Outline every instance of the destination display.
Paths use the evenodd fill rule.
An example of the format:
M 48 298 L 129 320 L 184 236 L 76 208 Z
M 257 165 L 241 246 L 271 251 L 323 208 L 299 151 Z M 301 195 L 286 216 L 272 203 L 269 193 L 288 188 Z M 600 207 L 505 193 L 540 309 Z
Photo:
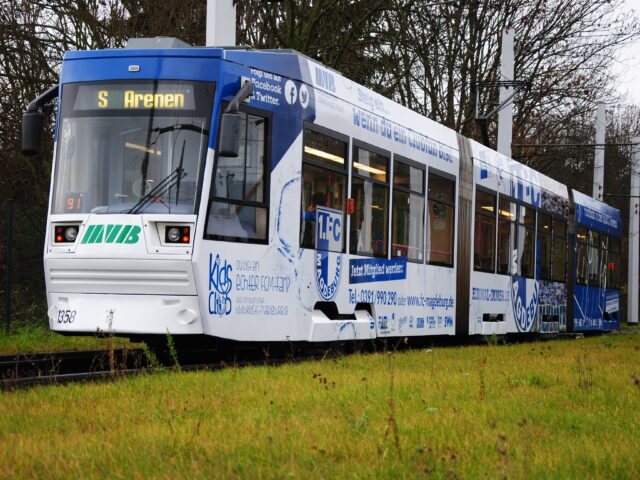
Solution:
M 190 83 L 176 82 L 160 82 L 131 84 L 110 83 L 100 84 L 84 84 L 79 86 L 74 104 L 73 110 L 109 110 L 114 109 L 123 110 L 141 110 L 162 109 L 195 110 L 194 86 Z

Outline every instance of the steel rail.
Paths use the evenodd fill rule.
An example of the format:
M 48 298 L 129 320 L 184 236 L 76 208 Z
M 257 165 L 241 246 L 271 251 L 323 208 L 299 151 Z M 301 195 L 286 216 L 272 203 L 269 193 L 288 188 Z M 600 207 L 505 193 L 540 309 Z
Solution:
M 8 391 L 18 388 L 42 385 L 52 386 L 74 382 L 97 381 L 103 380 L 108 381 L 130 376 L 145 374 L 153 374 L 169 372 L 183 372 L 203 370 L 214 371 L 229 368 L 242 368 L 250 366 L 275 366 L 287 363 L 297 363 L 312 358 L 311 353 L 297 356 L 272 358 L 269 356 L 247 360 L 234 360 L 228 363 L 224 359 L 206 363 L 193 363 L 177 366 L 163 366 L 132 368 L 118 368 L 97 371 L 29 376 L 23 377 L 19 376 L 0 379 L 0 390 Z
M 110 349 L 75 351 L 23 353 L 0 356 L 0 379 L 41 376 L 55 374 L 67 374 L 88 371 L 96 371 L 105 369 L 104 365 L 111 366 L 116 364 L 122 366 L 142 358 L 142 349 L 137 348 L 133 349 Z
M 142 374 L 152 374 L 171 371 L 219 370 L 227 368 L 242 368 L 250 366 L 274 366 L 317 359 L 335 358 L 343 354 L 358 351 L 362 353 L 391 352 L 414 348 L 430 348 L 436 343 L 442 347 L 453 347 L 486 343 L 488 339 L 481 337 L 460 339 L 455 337 L 436 338 L 389 338 L 376 343 L 364 341 L 351 343 L 312 345 L 259 344 L 247 345 L 238 344 L 228 345 L 224 348 L 206 348 L 190 350 L 181 350 L 177 353 L 179 364 L 163 366 L 156 363 L 157 359 L 147 358 L 142 348 L 127 349 L 6 355 L 0 356 L 0 391 L 39 385 L 59 385 L 71 382 L 96 381 L 107 381 Z M 524 343 L 558 339 L 583 338 L 583 333 L 532 334 L 509 334 L 501 338 L 509 343 Z M 56 366 L 48 369 L 32 367 L 34 363 Z M 600 335 L 604 332 L 593 332 Z M 73 362 L 82 359 L 80 363 Z

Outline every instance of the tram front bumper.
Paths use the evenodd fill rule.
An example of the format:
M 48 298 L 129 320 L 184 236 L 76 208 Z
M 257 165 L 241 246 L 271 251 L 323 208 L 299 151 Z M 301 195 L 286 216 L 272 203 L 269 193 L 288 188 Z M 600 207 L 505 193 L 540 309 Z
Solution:
M 45 277 L 47 282 L 48 314 L 51 329 L 58 332 L 75 333 L 156 334 L 203 334 L 192 262 L 183 260 L 165 259 L 124 259 L 86 258 L 45 258 Z
M 139 295 L 61 293 L 50 293 L 48 300 L 48 313 L 50 329 L 57 332 L 68 333 L 139 334 L 202 334 L 203 330 L 197 296 Z

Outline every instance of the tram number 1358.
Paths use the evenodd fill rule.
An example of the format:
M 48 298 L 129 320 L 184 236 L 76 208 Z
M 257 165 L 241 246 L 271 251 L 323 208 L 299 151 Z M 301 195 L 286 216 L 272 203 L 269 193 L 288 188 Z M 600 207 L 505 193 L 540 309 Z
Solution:
M 74 322 L 76 317 L 76 310 L 60 310 L 58 314 L 57 321 L 58 324 L 69 324 Z

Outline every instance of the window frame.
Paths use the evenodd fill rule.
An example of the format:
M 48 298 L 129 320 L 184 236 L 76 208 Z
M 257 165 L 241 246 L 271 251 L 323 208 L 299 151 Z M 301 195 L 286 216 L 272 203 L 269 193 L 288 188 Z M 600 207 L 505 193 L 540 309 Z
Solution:
M 303 206 L 304 188 L 304 165 L 306 164 L 316 168 L 327 170 L 340 175 L 344 175 L 345 182 L 344 201 L 342 206 L 343 216 L 343 230 L 344 234 L 341 251 L 337 253 L 346 253 L 348 232 L 347 228 L 348 224 L 347 219 L 349 215 L 346 208 L 349 196 L 350 178 L 349 172 L 350 158 L 350 137 L 322 126 L 314 124 L 304 120 L 302 128 L 302 148 L 300 177 L 301 179 L 300 205 Z M 308 130 L 344 143 L 345 145 L 345 154 L 343 168 L 326 163 L 312 160 L 305 158 L 304 148 L 305 144 L 305 131 Z M 301 218 L 299 228 L 298 239 L 299 247 L 316 251 L 318 250 L 313 247 L 303 246 L 303 241 L 302 234 L 304 225 Z
M 350 141 L 350 137 L 322 126 L 311 123 L 312 122 L 304 121 L 302 128 L 303 137 L 302 142 L 302 152 L 301 163 L 308 163 L 314 166 L 334 171 L 337 173 L 344 173 L 347 177 L 349 172 L 350 154 L 349 149 Z M 304 134 L 305 130 L 309 130 L 345 143 L 347 147 L 344 166 L 344 170 L 339 167 L 333 166 L 331 164 L 310 160 L 304 159 Z M 345 195 L 349 194 L 345 191 Z
M 601 264 L 602 255 L 604 250 L 601 243 L 601 237 L 607 235 L 598 229 L 588 228 L 587 241 L 588 239 L 587 257 L 588 261 L 587 274 L 587 284 L 589 287 L 602 288 L 600 280 L 600 271 L 602 263 Z M 594 277 L 589 268 L 589 259 L 595 249 L 597 256 L 595 268 L 596 270 Z M 592 281 L 593 277 L 595 280 L 593 284 Z
M 516 202 L 518 209 L 517 208 L 516 233 L 516 245 L 519 250 L 520 234 L 521 231 L 526 234 L 527 230 L 533 233 L 533 246 L 531 270 L 531 275 L 522 275 L 522 259 L 524 255 L 524 242 L 523 245 L 523 255 L 518 251 L 517 271 L 511 275 L 521 278 L 536 279 L 537 253 L 537 247 L 536 243 L 537 239 L 537 228 L 538 208 L 531 204 L 519 200 Z M 521 207 L 529 209 L 534 213 L 533 225 L 529 225 L 521 221 Z
M 241 104 L 238 111 L 250 115 L 259 116 L 265 120 L 264 165 L 264 197 L 262 202 L 229 199 L 229 198 L 215 196 L 215 178 L 219 164 L 219 149 L 216 148 L 208 196 L 206 218 L 203 238 L 207 240 L 266 245 L 269 244 L 271 231 L 270 230 L 270 198 L 272 147 L 272 131 L 273 113 L 269 111 Z M 258 208 L 264 208 L 266 211 L 266 232 L 265 239 L 255 239 L 207 233 L 209 224 L 211 204 L 216 201 L 236 205 Z M 216 147 L 218 146 L 222 120 L 222 116 L 230 102 L 226 101 L 221 104 L 216 135 Z
M 425 242 L 424 246 L 425 252 L 425 262 L 427 265 L 438 266 L 448 268 L 455 268 L 456 258 L 456 233 L 457 229 L 456 218 L 456 208 L 458 197 L 458 178 L 454 175 L 437 169 L 430 166 L 427 170 L 427 177 L 425 183 L 425 210 L 426 214 L 425 223 Z M 447 263 L 429 260 L 430 222 L 431 216 L 429 206 L 430 199 L 452 207 L 453 214 L 452 223 L 451 252 L 451 263 Z M 429 196 L 429 184 L 432 174 L 442 178 L 453 182 L 453 201 L 445 200 Z
M 613 234 L 609 234 L 609 247 L 608 251 L 609 257 L 607 263 L 607 282 L 606 289 L 616 290 L 620 290 L 620 277 L 621 255 L 621 247 L 622 241 L 621 237 L 615 236 Z M 610 266 L 612 262 L 614 266 L 613 274 L 610 273 Z M 613 248 L 615 244 L 616 248 Z
M 620 290 L 621 286 L 620 270 L 622 263 L 622 237 L 604 231 L 596 228 L 591 228 L 583 224 L 577 224 L 575 236 L 575 245 L 576 259 L 573 273 L 576 285 L 592 288 L 597 288 L 605 290 Z M 589 256 L 592 249 L 596 249 L 598 256 L 598 265 L 597 282 L 593 284 L 589 269 Z M 586 277 L 583 281 L 579 281 L 578 273 L 580 244 L 585 250 L 585 255 L 587 263 L 586 270 Z M 581 227 L 586 233 L 586 240 L 582 241 L 578 237 Z M 615 274 L 610 274 L 609 267 L 613 259 Z M 594 245 L 591 240 L 593 235 L 597 235 L 597 243 Z M 603 239 L 606 239 L 606 248 L 603 244 Z M 604 276 L 602 271 L 604 266 Z
M 479 272 L 496 274 L 497 268 L 497 238 L 498 218 L 499 200 L 500 196 L 498 192 L 479 185 L 475 185 L 474 194 L 474 203 L 473 216 L 474 220 L 473 243 L 473 270 Z M 475 259 L 476 255 L 476 235 L 478 222 L 475 217 L 479 214 L 486 218 L 493 218 L 493 239 L 492 243 L 493 257 L 493 262 L 492 269 L 485 269 L 477 267 Z M 495 198 L 494 209 L 493 215 L 487 212 L 479 211 L 477 201 L 477 193 L 480 192 L 491 195 Z
M 125 84 L 149 82 L 153 84 L 164 82 L 186 82 L 203 85 L 207 89 L 211 88 L 211 92 L 204 92 L 198 88 L 194 100 L 196 104 L 192 111 L 194 115 L 201 113 L 207 124 L 207 132 L 204 136 L 205 140 L 205 146 L 203 156 L 198 160 L 197 177 L 192 215 L 198 215 L 201 205 L 208 150 L 213 133 L 214 117 L 216 106 L 216 96 L 218 92 L 218 82 L 210 80 L 188 80 L 176 78 L 130 79 L 93 80 L 84 82 L 69 82 L 61 84 L 58 111 L 59 117 L 56 121 L 56 130 L 61 127 L 63 121 L 67 119 L 99 116 L 105 118 L 132 116 L 132 109 L 99 109 L 101 108 L 83 110 L 79 113 L 71 107 L 68 111 L 63 110 L 66 101 L 76 101 L 77 86 L 83 85 L 118 84 Z M 61 147 L 60 143 L 54 152 L 53 161 L 54 176 L 51 187 L 51 212 L 55 210 L 56 193 L 55 188 L 59 181 L 58 177 L 61 171 L 60 163 Z M 173 118 L 175 115 L 188 110 L 170 109 L 162 109 L 165 114 L 159 117 Z M 104 168 L 102 174 L 108 174 L 110 169 Z M 203 107 L 208 101 L 208 109 Z M 68 86 L 73 87 L 70 93 Z M 64 91 L 67 86 L 66 96 Z M 206 102 L 200 102 L 203 98 Z
M 588 261 L 588 257 L 589 233 L 588 235 L 589 230 L 586 226 L 578 224 L 576 227 L 575 240 L 575 262 L 574 271 L 575 285 L 588 286 L 588 264 L 585 271 L 586 275 L 583 281 L 580 281 L 578 274 L 579 270 L 580 262 L 579 264 L 580 256 L 580 245 L 582 245 L 584 249 L 584 256 L 586 261 Z M 583 228 L 585 232 L 585 240 L 583 241 L 579 239 L 580 228 Z
M 407 262 L 419 264 L 424 264 L 426 260 L 425 250 L 426 240 L 426 226 L 427 204 L 427 169 L 426 165 L 398 154 L 393 154 L 392 160 L 390 195 L 391 199 L 390 218 L 391 227 L 389 232 L 390 236 L 390 258 L 400 258 L 393 255 L 393 242 L 395 222 L 394 210 L 395 206 L 394 198 L 396 190 L 400 191 L 409 195 L 417 195 L 421 197 L 423 201 L 422 224 L 422 260 L 406 257 Z M 422 172 L 422 193 L 408 187 L 397 185 L 395 183 L 396 165 L 397 161 L 411 167 L 416 168 Z
M 390 230 L 391 206 L 392 176 L 392 152 L 383 149 L 374 145 L 352 138 L 350 153 L 348 188 L 349 199 L 355 200 L 353 193 L 353 184 L 354 178 L 366 182 L 370 182 L 374 185 L 382 186 L 387 188 L 386 234 L 385 243 L 386 248 L 384 254 L 371 253 L 357 250 L 351 243 L 353 227 L 353 214 L 349 214 L 349 244 L 348 253 L 352 255 L 363 256 L 373 258 L 389 258 L 391 245 L 390 246 L 391 234 Z M 356 160 L 355 151 L 359 148 L 378 155 L 386 157 L 388 162 L 386 174 L 387 178 L 386 182 L 362 176 L 355 171 L 358 168 L 353 165 Z
M 555 219 L 552 213 L 541 208 L 538 208 L 536 212 L 536 226 L 535 249 L 536 247 L 535 256 L 535 277 L 537 280 L 552 281 L 553 275 L 553 239 L 554 221 Z M 538 261 L 538 259 L 542 252 L 538 252 L 538 244 L 542 236 L 547 236 L 549 240 L 549 261 L 547 267 L 547 274 L 544 278 L 542 275 L 542 263 Z M 549 224 L 550 231 L 547 232 L 543 230 L 540 221 L 540 216 L 543 215 L 549 218 L 550 226 Z M 538 266 L 540 266 L 540 275 L 538 275 Z
M 513 230 L 512 235 L 513 236 L 512 243 L 517 248 L 518 207 L 519 201 L 515 198 L 505 194 L 498 193 L 496 219 L 496 269 L 495 273 L 498 275 L 509 276 L 515 276 L 515 272 L 512 271 L 512 259 L 511 257 L 513 250 L 510 249 L 508 261 L 508 272 L 500 272 L 498 268 L 499 264 L 499 244 L 500 236 L 499 232 L 500 222 L 504 222 L 511 226 Z M 500 200 L 504 200 L 515 206 L 515 218 L 512 220 L 507 219 L 500 216 Z
M 551 277 L 548 281 L 559 283 L 567 283 L 569 241 L 569 223 L 568 219 L 556 214 L 551 213 L 545 210 L 544 212 L 551 215 L 552 227 L 552 235 L 551 246 L 552 250 L 551 255 Z M 556 231 L 555 225 L 556 221 L 560 221 L 564 223 L 564 234 L 563 238 L 564 246 L 564 279 L 559 280 L 556 274 L 556 264 L 554 256 L 555 251 Z

